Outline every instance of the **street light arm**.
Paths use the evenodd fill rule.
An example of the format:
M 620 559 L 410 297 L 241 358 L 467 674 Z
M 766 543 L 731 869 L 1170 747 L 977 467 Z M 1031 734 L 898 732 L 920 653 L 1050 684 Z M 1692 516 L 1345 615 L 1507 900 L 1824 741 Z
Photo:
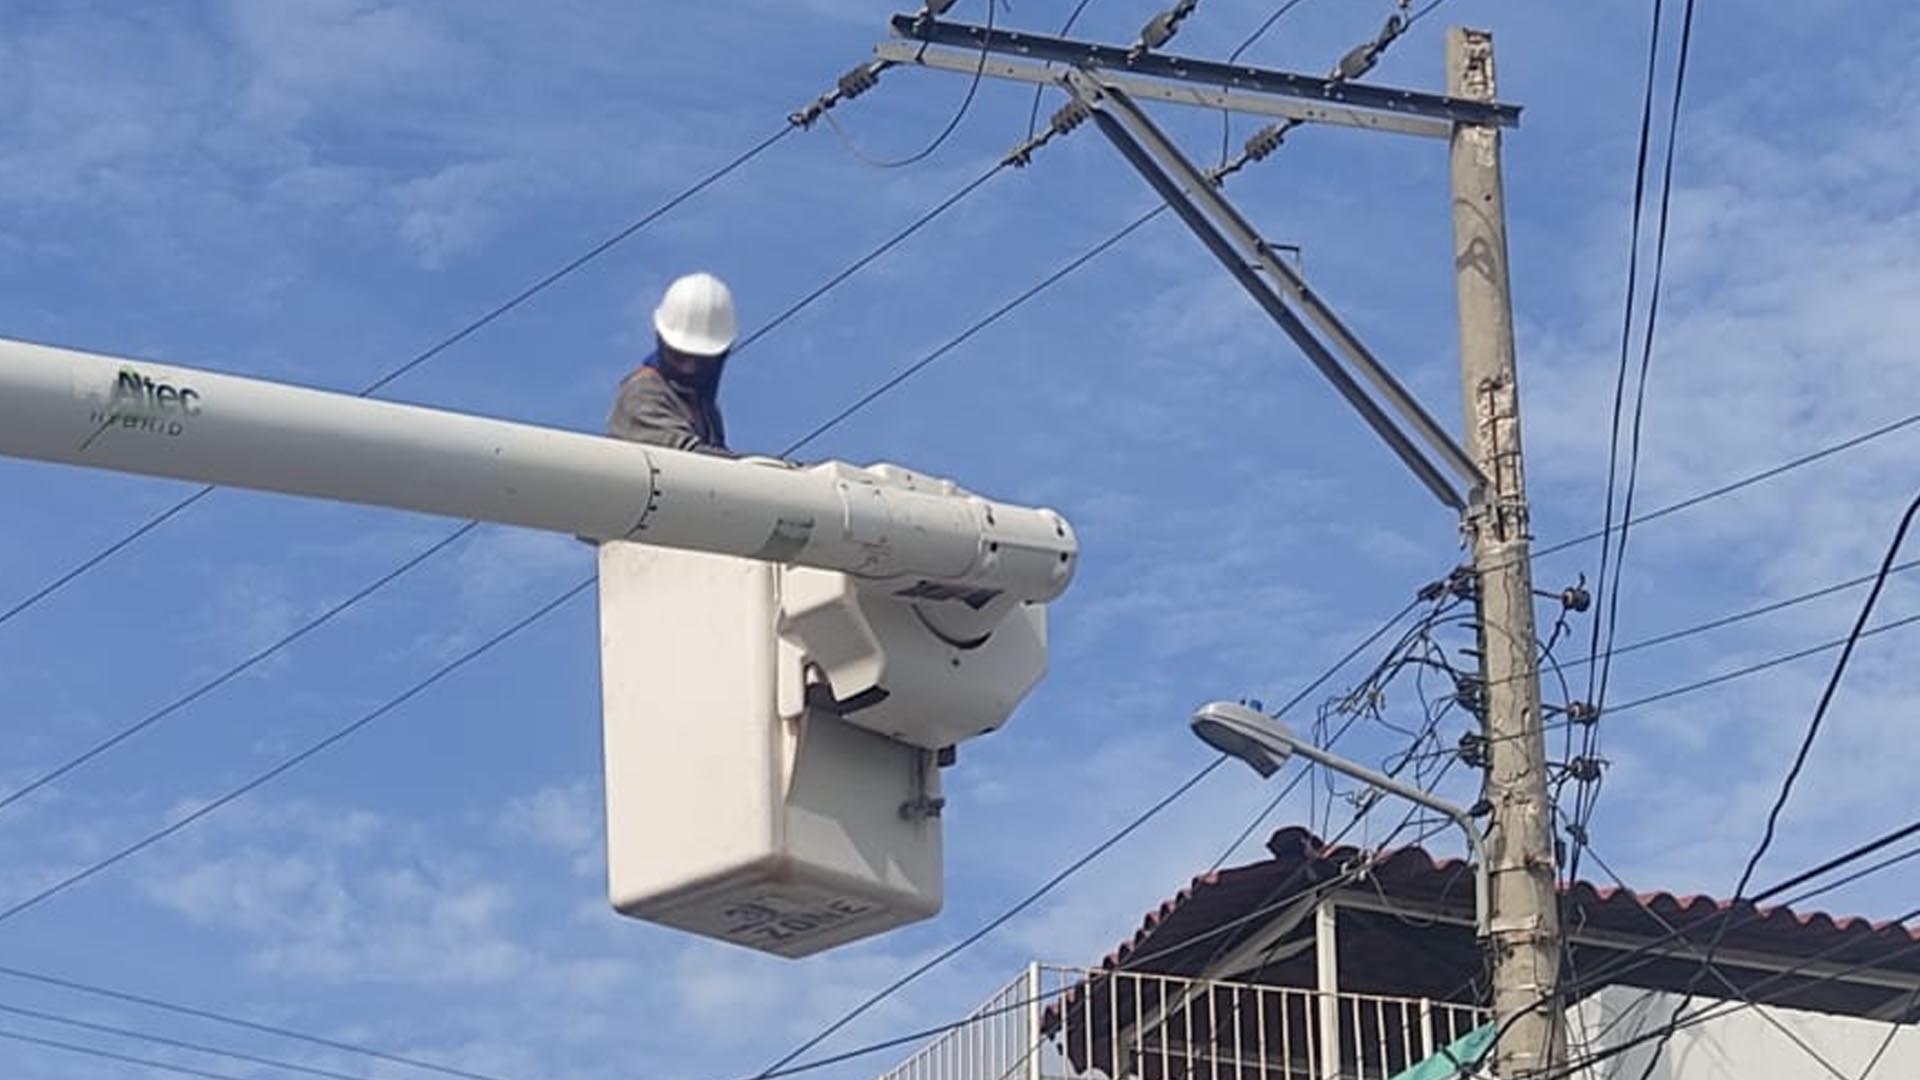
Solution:
M 1375 788 L 1443 814 L 1460 827 L 1465 836 L 1474 866 L 1476 930 L 1484 938 L 1490 931 L 1490 895 L 1489 866 L 1481 834 L 1468 811 L 1421 788 L 1329 752 L 1297 736 L 1266 715 L 1242 704 L 1220 701 L 1203 706 L 1192 718 L 1192 727 L 1201 738 L 1216 748 L 1247 762 L 1268 777 L 1286 757 L 1294 755 L 1326 767 Z

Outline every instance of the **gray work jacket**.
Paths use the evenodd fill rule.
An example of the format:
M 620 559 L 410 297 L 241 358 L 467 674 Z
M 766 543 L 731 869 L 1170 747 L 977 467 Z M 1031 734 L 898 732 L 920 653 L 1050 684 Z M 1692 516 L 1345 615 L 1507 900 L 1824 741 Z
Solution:
M 722 418 L 714 396 L 671 378 L 651 363 L 635 370 L 623 380 L 608 422 L 608 434 L 622 439 L 677 449 L 729 455 Z

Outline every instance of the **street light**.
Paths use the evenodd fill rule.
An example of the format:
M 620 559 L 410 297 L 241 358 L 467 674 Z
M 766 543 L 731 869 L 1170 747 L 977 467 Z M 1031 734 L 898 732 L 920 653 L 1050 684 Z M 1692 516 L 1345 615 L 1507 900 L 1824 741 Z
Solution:
M 1248 764 L 1263 777 L 1271 777 L 1293 754 L 1445 815 L 1463 830 L 1473 861 L 1477 934 L 1485 938 L 1489 932 L 1490 912 L 1488 866 L 1481 835 L 1467 811 L 1420 788 L 1335 755 L 1295 736 L 1277 721 L 1256 710 L 1237 703 L 1216 700 L 1196 710 L 1190 722 L 1194 733 L 1211 747 Z

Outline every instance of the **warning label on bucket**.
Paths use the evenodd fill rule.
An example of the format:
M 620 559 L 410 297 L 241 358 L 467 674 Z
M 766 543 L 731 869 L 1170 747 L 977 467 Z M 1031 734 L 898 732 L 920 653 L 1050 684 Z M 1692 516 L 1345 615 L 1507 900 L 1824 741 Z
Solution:
M 723 923 L 719 936 L 747 946 L 774 951 L 783 951 L 811 938 L 883 911 L 883 905 L 869 901 L 800 889 L 783 888 L 730 898 L 721 911 Z

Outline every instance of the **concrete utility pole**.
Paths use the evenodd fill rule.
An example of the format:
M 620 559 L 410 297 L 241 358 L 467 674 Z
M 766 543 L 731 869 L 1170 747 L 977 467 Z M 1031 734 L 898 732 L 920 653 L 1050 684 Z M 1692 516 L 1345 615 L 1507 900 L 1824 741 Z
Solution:
M 1467 518 L 1479 591 L 1485 734 L 1488 741 L 1487 800 L 1491 807 L 1490 843 L 1492 917 L 1490 940 L 1494 1010 L 1500 1036 L 1492 1058 L 1494 1075 L 1509 1080 L 1555 1071 L 1565 1063 L 1563 1020 L 1557 993 L 1561 953 L 1556 874 L 1536 650 L 1528 514 L 1524 477 L 1498 128 L 1457 121 L 1451 139 L 1451 184 L 1467 449 L 1490 482 L 1483 501 Z M 1454 28 L 1447 38 L 1448 93 L 1469 100 L 1492 101 L 1495 93 L 1492 40 L 1488 32 Z

